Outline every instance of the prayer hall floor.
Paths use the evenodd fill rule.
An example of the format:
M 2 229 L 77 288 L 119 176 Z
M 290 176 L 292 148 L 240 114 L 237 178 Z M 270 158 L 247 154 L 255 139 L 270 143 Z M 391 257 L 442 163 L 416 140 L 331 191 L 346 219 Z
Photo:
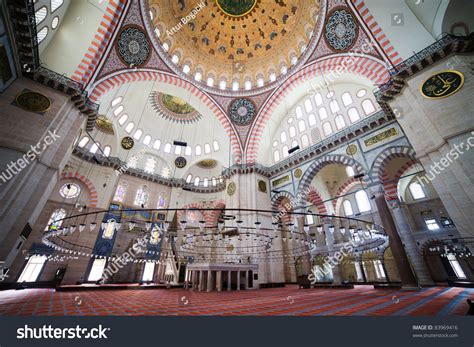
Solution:
M 290 285 L 282 288 L 226 292 L 195 292 L 182 289 L 112 290 L 97 290 L 70 292 L 57 292 L 51 289 L 0 290 L 0 315 L 19 316 L 62 316 L 77 315 L 81 316 L 98 315 L 137 315 L 193 316 L 201 315 L 224 316 L 244 315 L 259 316 L 294 315 L 299 316 L 317 315 L 342 316 L 358 315 L 365 316 L 433 316 L 464 315 L 467 310 L 466 298 L 474 299 L 474 288 L 440 287 L 425 288 L 419 291 L 406 291 L 391 289 L 375 289 L 371 286 L 357 286 L 353 289 L 300 289 L 295 285 Z

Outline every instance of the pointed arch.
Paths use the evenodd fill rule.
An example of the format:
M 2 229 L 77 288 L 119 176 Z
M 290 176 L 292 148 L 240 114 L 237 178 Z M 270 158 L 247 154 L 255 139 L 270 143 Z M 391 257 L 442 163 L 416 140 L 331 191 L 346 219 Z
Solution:
M 415 159 L 416 161 L 416 153 L 413 148 L 406 146 L 396 146 L 388 148 L 383 151 L 377 156 L 373 162 L 370 172 L 369 176 L 372 182 L 377 182 L 384 183 L 384 174 L 386 166 L 392 159 L 397 157 Z
M 93 183 L 86 177 L 78 172 L 72 173 L 74 172 L 63 172 L 61 176 L 63 177 L 61 178 L 73 178 L 77 179 L 83 183 L 87 188 L 89 192 L 90 198 L 89 207 L 94 208 L 98 207 L 97 206 L 98 200 L 98 196 L 97 191 Z

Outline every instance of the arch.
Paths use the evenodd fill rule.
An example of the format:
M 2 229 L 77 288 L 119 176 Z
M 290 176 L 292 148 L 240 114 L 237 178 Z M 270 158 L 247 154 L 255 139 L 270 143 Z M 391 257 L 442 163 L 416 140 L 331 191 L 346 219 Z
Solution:
M 375 38 L 379 44 L 381 48 L 385 53 L 393 65 L 399 64 L 402 60 L 402 58 L 391 43 L 374 17 L 370 12 L 367 6 L 363 0 L 351 0 L 356 10 L 362 18 L 364 22 Z
M 156 81 L 182 88 L 190 92 L 207 106 L 220 122 L 226 131 L 230 139 L 234 153 L 236 157 L 235 161 L 240 164 L 242 157 L 242 153 L 240 141 L 232 124 L 227 115 L 217 104 L 211 97 L 192 84 L 180 78 L 161 71 L 147 70 L 142 70 L 138 71 L 132 70 L 127 70 L 107 78 L 94 85 L 90 94 L 90 100 L 97 102 L 102 95 L 125 83 L 144 81 Z
M 406 171 L 410 170 L 414 166 L 421 164 L 415 159 L 411 159 L 400 168 L 395 175 L 393 179 L 389 179 L 388 175 L 386 174 L 385 169 L 382 175 L 384 191 L 388 200 L 394 200 L 398 198 L 397 189 L 399 180 L 403 175 Z
M 245 150 L 247 162 L 255 162 L 258 154 L 258 150 L 261 138 L 265 128 L 273 112 L 283 104 L 287 96 L 297 87 L 315 77 L 320 76 L 322 72 L 331 72 L 345 65 L 344 61 L 350 57 L 355 55 L 343 54 L 335 57 L 333 56 L 315 61 L 292 75 L 270 95 L 260 109 L 255 121 L 252 125 L 247 141 Z M 389 78 L 387 67 L 382 63 L 374 58 L 363 56 L 356 59 L 355 63 L 347 66 L 345 73 L 347 72 L 365 76 L 375 84 L 381 84 L 387 81 Z
M 115 30 L 119 23 L 121 14 L 126 13 L 125 8 L 127 4 L 128 0 L 108 0 L 108 6 L 103 16 L 96 34 L 83 58 L 71 78 L 76 81 L 81 82 L 85 84 L 89 82 L 101 58 L 103 57 L 108 45 L 112 38 L 112 34 Z
M 335 213 L 340 210 L 342 204 L 344 199 L 343 196 L 352 189 L 358 185 L 361 185 L 362 187 L 367 186 L 366 182 L 362 181 L 362 182 L 358 179 L 356 179 L 352 177 L 342 185 L 339 188 L 336 194 L 337 199 L 333 200 L 333 204 Z
M 206 227 L 215 227 L 217 224 L 220 213 L 221 215 L 221 210 L 208 210 L 201 212 L 205 222 L 206 222 Z M 185 209 L 201 209 L 210 208 L 225 209 L 225 204 L 224 200 L 217 200 L 213 205 L 209 206 L 205 206 L 201 203 L 191 203 L 186 205 L 181 208 Z M 177 217 L 179 221 L 183 215 L 183 211 L 178 211 Z
M 324 202 L 323 201 L 320 194 L 314 186 L 310 186 L 308 195 L 306 196 L 306 200 L 316 207 L 318 209 L 318 213 L 321 214 L 327 214 L 327 209 Z
M 412 159 L 416 159 L 416 153 L 413 148 L 406 146 L 397 146 L 388 148 L 383 151 L 377 156 L 373 162 L 372 167 L 369 174 L 370 179 L 374 182 L 384 183 L 383 176 L 385 169 L 386 165 L 394 158 L 399 157 L 403 157 Z
M 356 175 L 361 173 L 364 171 L 363 167 L 360 163 L 353 159 L 347 156 L 343 155 L 326 155 L 316 160 L 308 167 L 300 181 L 298 188 L 298 192 L 302 192 L 307 190 L 310 186 L 313 179 L 320 170 L 324 167 L 330 164 L 340 164 L 353 167 Z
M 276 211 L 277 212 L 279 211 L 278 208 L 281 202 L 285 197 L 289 199 L 290 201 L 294 200 L 294 196 L 290 193 L 286 191 L 280 191 L 280 192 L 274 195 L 271 200 L 272 202 L 272 211 Z
M 87 188 L 89 191 L 90 198 L 89 207 L 94 208 L 98 207 L 97 206 L 98 198 L 98 194 L 96 189 L 92 182 L 86 177 L 78 172 L 72 173 L 74 172 L 63 172 L 61 176 L 63 177 L 61 178 L 73 178 L 77 179 L 83 183 Z

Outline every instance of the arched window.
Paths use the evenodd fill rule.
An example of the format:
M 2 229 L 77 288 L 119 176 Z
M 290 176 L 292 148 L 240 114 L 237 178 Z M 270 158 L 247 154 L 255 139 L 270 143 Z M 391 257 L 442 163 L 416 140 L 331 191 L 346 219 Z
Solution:
M 86 136 L 84 137 L 79 141 L 78 146 L 81 148 L 85 147 L 86 145 L 89 141 L 89 137 Z
M 41 43 L 46 37 L 48 33 L 48 27 L 43 27 L 37 34 L 38 43 Z
M 288 146 L 286 145 L 284 145 L 282 149 L 283 157 L 283 158 L 287 158 L 289 154 L 288 151 Z
M 279 141 L 275 140 L 272 145 L 272 147 L 277 147 L 278 146 L 278 142 Z
M 50 219 L 49 219 L 45 229 L 45 231 L 49 229 L 47 228 L 53 227 L 53 229 L 55 228 L 59 228 L 62 224 L 62 218 L 63 220 L 66 216 L 66 210 L 61 208 L 62 209 L 56 209 L 51 215 Z
M 196 155 L 198 156 L 202 154 L 202 150 L 200 145 L 196 145 L 195 150 L 195 155 Z
M 366 89 L 360 89 L 356 94 L 357 97 L 360 98 L 364 97 L 366 94 Z
M 53 12 L 57 9 L 63 4 L 63 0 L 51 0 L 51 12 Z
M 346 216 L 352 216 L 354 214 L 353 211 L 351 202 L 348 200 L 344 200 L 343 204 L 344 212 Z
M 128 115 L 126 114 L 124 114 L 119 118 L 118 123 L 122 126 L 124 125 L 128 118 Z
M 187 178 L 186 179 L 186 183 L 188 183 L 189 184 L 192 180 L 192 174 L 188 174 Z
M 139 140 L 141 137 L 143 133 L 144 132 L 140 129 L 137 129 L 134 134 L 133 137 L 137 140 Z
M 154 141 L 153 148 L 157 150 L 159 150 L 161 145 L 161 141 L 158 139 Z
M 191 146 L 186 146 L 185 153 L 185 155 L 190 156 L 192 155 L 192 150 Z
M 204 152 L 207 154 L 211 153 L 211 148 L 210 144 L 206 143 L 204 146 Z
M 371 113 L 375 112 L 375 108 L 371 100 L 369 99 L 367 99 L 362 102 L 362 107 L 363 109 L 365 114 L 368 115 L 373 114 Z
M 118 107 L 114 110 L 114 115 L 117 116 L 124 110 L 124 108 L 122 105 Z
M 422 199 L 426 197 L 426 195 L 421 185 L 417 182 L 414 182 L 409 185 L 409 189 L 412 196 L 414 200 Z
M 175 151 L 173 152 L 177 155 L 181 155 L 182 147 L 180 146 L 175 146 Z
M 323 131 L 325 135 L 326 136 L 327 136 L 333 133 L 332 127 L 330 122 L 326 122 L 324 123 L 323 124 Z
M 328 116 L 327 111 L 325 107 L 320 107 L 322 108 L 319 108 L 318 112 L 320 120 L 323 120 L 327 118 Z
M 295 110 L 296 116 L 298 118 L 302 118 L 303 114 L 303 112 L 301 106 L 297 106 Z M 305 100 L 308 101 L 310 100 Z M 306 106 L 306 101 L 305 104 Z
M 291 148 L 294 148 L 298 146 L 298 142 L 295 140 L 293 140 L 291 144 Z
M 371 205 L 366 192 L 362 190 L 359 190 L 355 195 L 355 197 L 359 211 L 360 213 L 366 212 L 371 210 Z
M 283 143 L 287 141 L 287 136 L 285 131 L 282 131 L 280 135 L 280 139 L 281 143 Z
M 150 146 L 151 141 L 151 137 L 150 135 L 146 135 L 143 140 L 143 144 L 148 146 L 149 144 Z
M 148 173 L 153 174 L 155 171 L 156 165 L 156 161 L 154 158 L 150 157 L 151 158 L 147 158 L 146 163 L 145 161 L 144 171 Z
M 313 110 L 313 106 L 310 100 L 311 99 L 306 99 L 304 103 L 305 109 L 307 113 L 308 111 L 308 113 L 312 111 Z
M 111 147 L 107 145 L 107 146 L 104 147 L 103 152 L 104 156 L 109 157 L 109 156 L 111 152 Z
M 298 123 L 298 128 L 300 132 L 302 132 L 306 130 L 306 126 L 304 120 L 300 120 Z
M 274 163 L 277 163 L 280 159 L 280 155 L 279 150 L 275 150 L 273 154 Z
M 353 107 L 348 110 L 348 115 L 351 122 L 354 123 L 361 119 L 358 111 L 356 108 Z
M 308 117 L 308 122 L 310 127 L 314 126 L 316 123 L 316 119 L 314 114 L 309 114 Z
M 59 17 L 57 16 L 55 16 L 52 21 L 51 24 L 51 26 L 53 30 L 56 29 L 59 23 Z
M 323 104 L 323 100 L 321 95 L 320 93 L 316 93 L 314 96 L 314 101 L 315 99 L 316 106 L 321 106 Z
M 309 138 L 307 134 L 303 134 L 301 137 L 301 139 L 302 147 L 304 148 L 308 146 L 309 146 L 310 142 L 309 144 Z
M 94 142 L 90 148 L 90 150 L 89 151 L 94 154 L 95 154 L 100 146 L 100 143 L 96 142 Z
M 287 123 L 289 124 L 293 123 L 294 120 L 293 117 L 289 117 L 291 118 L 288 118 Z
M 350 166 L 346 166 L 346 173 L 348 177 L 353 177 L 355 174 L 354 169 Z
M 216 177 L 212 177 L 211 181 L 213 186 L 217 186 L 217 181 Z
M 170 143 L 166 143 L 163 150 L 164 150 L 165 153 L 170 153 L 171 151 L 171 145 Z
M 60 187 L 59 192 L 62 197 L 66 199 L 72 199 L 77 198 L 80 194 L 81 190 L 80 186 L 74 183 L 66 183 Z
M 332 112 L 332 113 L 336 113 L 340 111 L 340 108 L 338 102 L 336 100 L 332 100 L 331 102 L 330 100 L 330 108 Z
M 220 147 L 217 141 L 215 139 L 213 142 L 213 147 L 214 151 L 219 151 Z
M 197 186 L 199 186 L 200 181 L 200 177 L 196 177 L 194 181 L 194 185 Z
M 353 100 L 349 92 L 346 92 L 342 94 L 341 98 L 344 106 L 347 106 L 353 103 Z
M 46 18 L 47 14 L 47 8 L 44 6 L 43 6 L 35 12 L 35 20 L 37 26 L 39 24 Z
M 122 202 L 124 201 L 127 189 L 127 184 L 124 182 L 120 182 L 122 183 L 119 183 L 115 192 L 113 200 L 118 202 Z
M 144 205 L 142 206 L 146 206 L 148 204 L 149 200 L 150 190 L 146 185 L 143 185 L 138 188 L 138 189 L 135 196 L 134 205 L 139 206 Z
M 208 183 L 208 178 L 207 177 L 203 179 L 203 185 L 204 187 L 208 187 L 209 181 Z
M 296 136 L 296 128 L 293 126 L 292 125 L 289 129 L 289 134 L 290 138 L 292 138 Z
M 118 105 L 118 104 L 122 102 L 123 98 L 122 97 L 118 97 L 116 98 L 111 102 L 111 106 L 114 107 Z
M 345 121 L 342 115 L 339 115 L 335 117 L 335 120 L 336 128 L 339 130 L 345 127 L 346 126 Z
M 130 134 L 134 127 L 135 126 L 133 122 L 129 122 L 125 128 L 124 130 L 129 134 Z

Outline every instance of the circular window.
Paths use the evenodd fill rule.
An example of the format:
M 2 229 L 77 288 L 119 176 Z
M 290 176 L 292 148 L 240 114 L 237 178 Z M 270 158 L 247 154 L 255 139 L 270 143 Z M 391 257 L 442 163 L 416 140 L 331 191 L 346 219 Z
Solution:
M 60 188 L 59 192 L 61 196 L 67 199 L 71 199 L 75 198 L 79 196 L 81 190 L 79 186 L 77 184 L 73 183 L 66 183 Z
M 362 89 L 358 91 L 356 95 L 360 98 L 365 96 L 366 94 L 366 90 L 364 89 Z
M 59 17 L 57 16 L 53 18 L 51 25 L 52 29 L 56 29 L 58 25 L 59 21 Z

